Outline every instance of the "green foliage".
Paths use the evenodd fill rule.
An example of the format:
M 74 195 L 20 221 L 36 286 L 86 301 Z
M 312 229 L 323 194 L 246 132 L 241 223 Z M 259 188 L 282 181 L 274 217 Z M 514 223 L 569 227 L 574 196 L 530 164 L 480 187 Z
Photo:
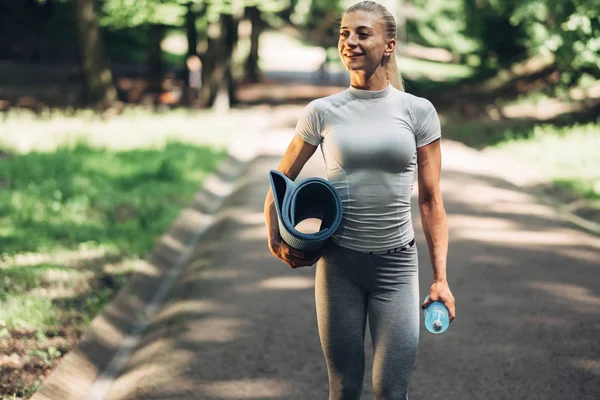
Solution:
M 472 37 L 466 34 L 467 26 L 463 4 L 463 0 L 414 0 L 412 3 L 419 11 L 416 18 L 407 20 L 408 41 L 414 42 L 427 46 L 439 47 L 448 49 L 457 54 L 466 54 L 477 50 L 480 43 Z
M 561 78 L 562 82 L 568 85 L 576 84 L 581 68 L 588 68 L 596 70 L 600 69 L 600 38 L 597 34 L 600 30 L 600 0 L 522 0 L 510 19 L 512 25 L 523 26 L 528 35 L 522 41 L 532 54 L 553 54 L 562 73 Z
M 340 15 L 344 8 L 340 0 L 298 0 L 293 10 L 291 17 L 291 21 L 295 24 L 301 26 L 318 25 L 326 14 L 333 13 Z
M 297 0 L 245 0 L 246 7 L 251 7 L 255 6 L 259 8 L 262 12 L 267 13 L 278 13 L 292 7 L 294 3 L 297 3 Z
M 482 60 L 482 68 L 504 68 L 527 55 L 527 50 L 523 43 L 525 35 L 525 28 L 521 25 L 515 25 L 511 23 L 510 19 L 519 4 L 519 0 L 507 0 L 503 1 L 491 0 L 464 0 L 466 24 L 466 33 L 479 42 L 478 54 Z
M 142 63 L 146 62 L 148 45 L 148 25 L 128 27 L 117 29 L 111 26 L 111 29 L 105 29 L 104 36 L 107 55 L 112 61 L 130 63 Z
M 192 4 L 196 10 L 202 7 L 206 7 L 206 14 L 201 18 L 211 22 L 216 22 L 221 14 L 233 14 L 239 16 L 243 14 L 245 8 L 256 6 L 264 12 L 277 13 L 291 6 L 290 0 L 270 0 L 266 1 L 252 0 L 219 0 L 215 1 L 195 0 L 104 0 L 102 6 L 103 16 L 101 20 L 102 25 L 115 29 L 119 29 L 149 24 L 157 24 L 178 27 L 183 26 L 188 4 Z M 328 0 L 335 2 L 336 0 Z
M 461 56 L 471 64 L 479 67 L 481 71 L 488 70 L 496 71 L 524 58 L 539 55 L 553 55 L 560 71 L 562 83 L 568 86 L 577 84 L 582 69 L 593 70 L 600 70 L 600 39 L 597 34 L 600 29 L 600 0 L 503 0 L 414 0 L 413 4 L 419 10 L 418 17 L 407 21 L 409 39 L 424 45 L 446 48 Z
M 133 27 L 146 24 L 154 24 L 174 26 L 182 26 L 186 10 L 185 5 L 189 3 L 200 3 L 202 0 L 105 0 L 102 5 L 102 12 L 101 25 L 119 29 L 129 27 Z
M 2 254 L 8 255 L 24 252 L 46 251 L 59 247 L 71 249 L 87 241 L 113 245 L 129 254 L 143 254 L 151 248 L 157 236 L 163 232 L 198 188 L 203 178 L 224 154 L 209 149 L 174 143 L 170 143 L 163 149 L 136 150 L 116 153 L 79 144 L 73 148 L 60 148 L 54 153 L 33 152 L 0 160 L 0 180 L 9 187 L 0 194 L 0 237 L 3 243 Z

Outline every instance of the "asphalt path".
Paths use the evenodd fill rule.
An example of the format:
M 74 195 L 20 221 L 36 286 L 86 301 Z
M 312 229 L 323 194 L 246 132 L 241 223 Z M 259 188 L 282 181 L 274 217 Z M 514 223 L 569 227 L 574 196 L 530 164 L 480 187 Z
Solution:
M 503 167 L 475 151 L 445 140 L 442 146 L 444 158 L 442 185 L 450 229 L 448 277 L 457 302 L 457 318 L 445 334 L 431 335 L 421 326 L 419 350 L 410 386 L 410 399 L 547 399 L 600 400 L 600 238 L 582 232 L 562 220 L 555 211 L 493 172 Z M 269 153 L 251 163 L 232 196 L 227 200 L 210 235 L 200 241 L 164 307 L 155 316 L 129 360 L 114 383 L 106 399 L 328 399 L 327 373 L 318 337 L 314 297 L 314 267 L 292 270 L 269 254 L 262 208 L 268 184 L 268 171 L 276 167 L 283 148 L 293 133 L 287 129 L 264 133 L 264 144 L 270 144 Z M 425 240 L 421 228 L 416 200 L 413 196 L 413 218 L 420 257 L 420 287 L 422 299 L 426 295 L 432 276 Z M 318 150 L 298 178 L 325 175 L 321 154 Z M 362 399 L 373 399 L 370 371 L 372 348 L 367 334 L 367 369 Z

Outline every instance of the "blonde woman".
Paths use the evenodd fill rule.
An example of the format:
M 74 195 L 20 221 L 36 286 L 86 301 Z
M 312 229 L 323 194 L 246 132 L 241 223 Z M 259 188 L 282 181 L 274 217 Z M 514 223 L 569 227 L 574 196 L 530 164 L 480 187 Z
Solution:
M 428 301 L 441 300 L 449 308 L 451 321 L 455 316 L 454 299 L 446 278 L 446 262 L 448 247 L 448 231 L 445 211 L 439 185 L 441 165 L 440 124 L 436 110 L 428 100 L 405 93 L 395 65 L 396 25 L 394 18 L 383 5 L 371 1 L 362 1 L 348 8 L 343 14 L 340 27 L 338 50 L 351 79 L 351 85 L 343 92 L 311 102 L 298 122 L 295 135 L 277 168 L 293 181 L 320 145 L 327 169 L 327 176 L 342 198 L 343 216 L 341 226 L 320 254 L 306 254 L 291 248 L 281 240 L 271 190 L 265 200 L 265 214 L 269 237 L 269 247 L 273 255 L 293 268 L 317 264 L 315 289 L 319 334 L 329 373 L 330 400 L 360 399 L 364 376 L 364 344 L 367 314 L 374 348 L 373 384 L 377 400 L 407 399 L 409 382 L 418 347 L 420 312 L 418 278 L 418 257 L 411 217 L 410 201 L 416 169 L 418 168 L 419 208 L 433 270 L 434 281 L 430 287 Z

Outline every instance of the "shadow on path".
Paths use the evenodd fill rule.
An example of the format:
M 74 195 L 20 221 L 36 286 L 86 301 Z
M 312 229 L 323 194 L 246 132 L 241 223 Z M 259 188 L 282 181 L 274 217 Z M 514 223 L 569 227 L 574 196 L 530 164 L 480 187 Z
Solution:
M 600 390 L 600 324 L 599 320 L 600 292 L 600 241 L 557 220 L 553 212 L 506 182 L 474 173 L 445 170 L 443 186 L 451 233 L 449 277 L 457 302 L 457 319 L 448 332 L 436 337 L 422 329 L 419 353 L 411 386 L 411 399 L 596 399 Z M 314 300 L 314 268 L 292 270 L 272 257 L 268 251 L 262 211 L 268 170 L 275 167 L 279 158 L 262 158 L 253 163 L 236 193 L 219 216 L 218 235 L 211 235 L 197 247 L 196 253 L 172 291 L 172 297 L 152 323 L 139 346 L 113 388 L 109 399 L 156 399 L 173 398 L 218 399 L 321 399 L 327 396 L 327 375 L 317 334 Z M 413 202 L 414 221 L 419 245 L 421 268 L 420 277 L 422 298 L 431 281 L 431 270 L 416 207 Z M 324 175 L 318 152 L 300 176 Z M 369 370 L 366 375 L 363 398 L 373 398 Z M 372 352 L 367 338 L 368 370 Z

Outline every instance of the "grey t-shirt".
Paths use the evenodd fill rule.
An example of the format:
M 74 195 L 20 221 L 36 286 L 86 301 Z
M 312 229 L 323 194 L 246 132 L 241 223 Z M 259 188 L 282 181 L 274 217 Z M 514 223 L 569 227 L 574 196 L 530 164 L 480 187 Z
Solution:
M 312 145 L 320 145 L 326 166 L 328 179 L 340 194 L 343 206 L 343 218 L 339 229 L 331 239 L 339 245 L 363 252 L 388 250 L 405 245 L 414 237 L 410 211 L 410 204 L 416 168 L 416 149 L 432 142 L 441 136 L 440 122 L 436 111 L 429 100 L 400 91 L 389 84 L 385 89 L 378 91 L 361 90 L 351 86 L 338 94 L 314 100 L 307 105 L 296 127 L 296 134 Z

